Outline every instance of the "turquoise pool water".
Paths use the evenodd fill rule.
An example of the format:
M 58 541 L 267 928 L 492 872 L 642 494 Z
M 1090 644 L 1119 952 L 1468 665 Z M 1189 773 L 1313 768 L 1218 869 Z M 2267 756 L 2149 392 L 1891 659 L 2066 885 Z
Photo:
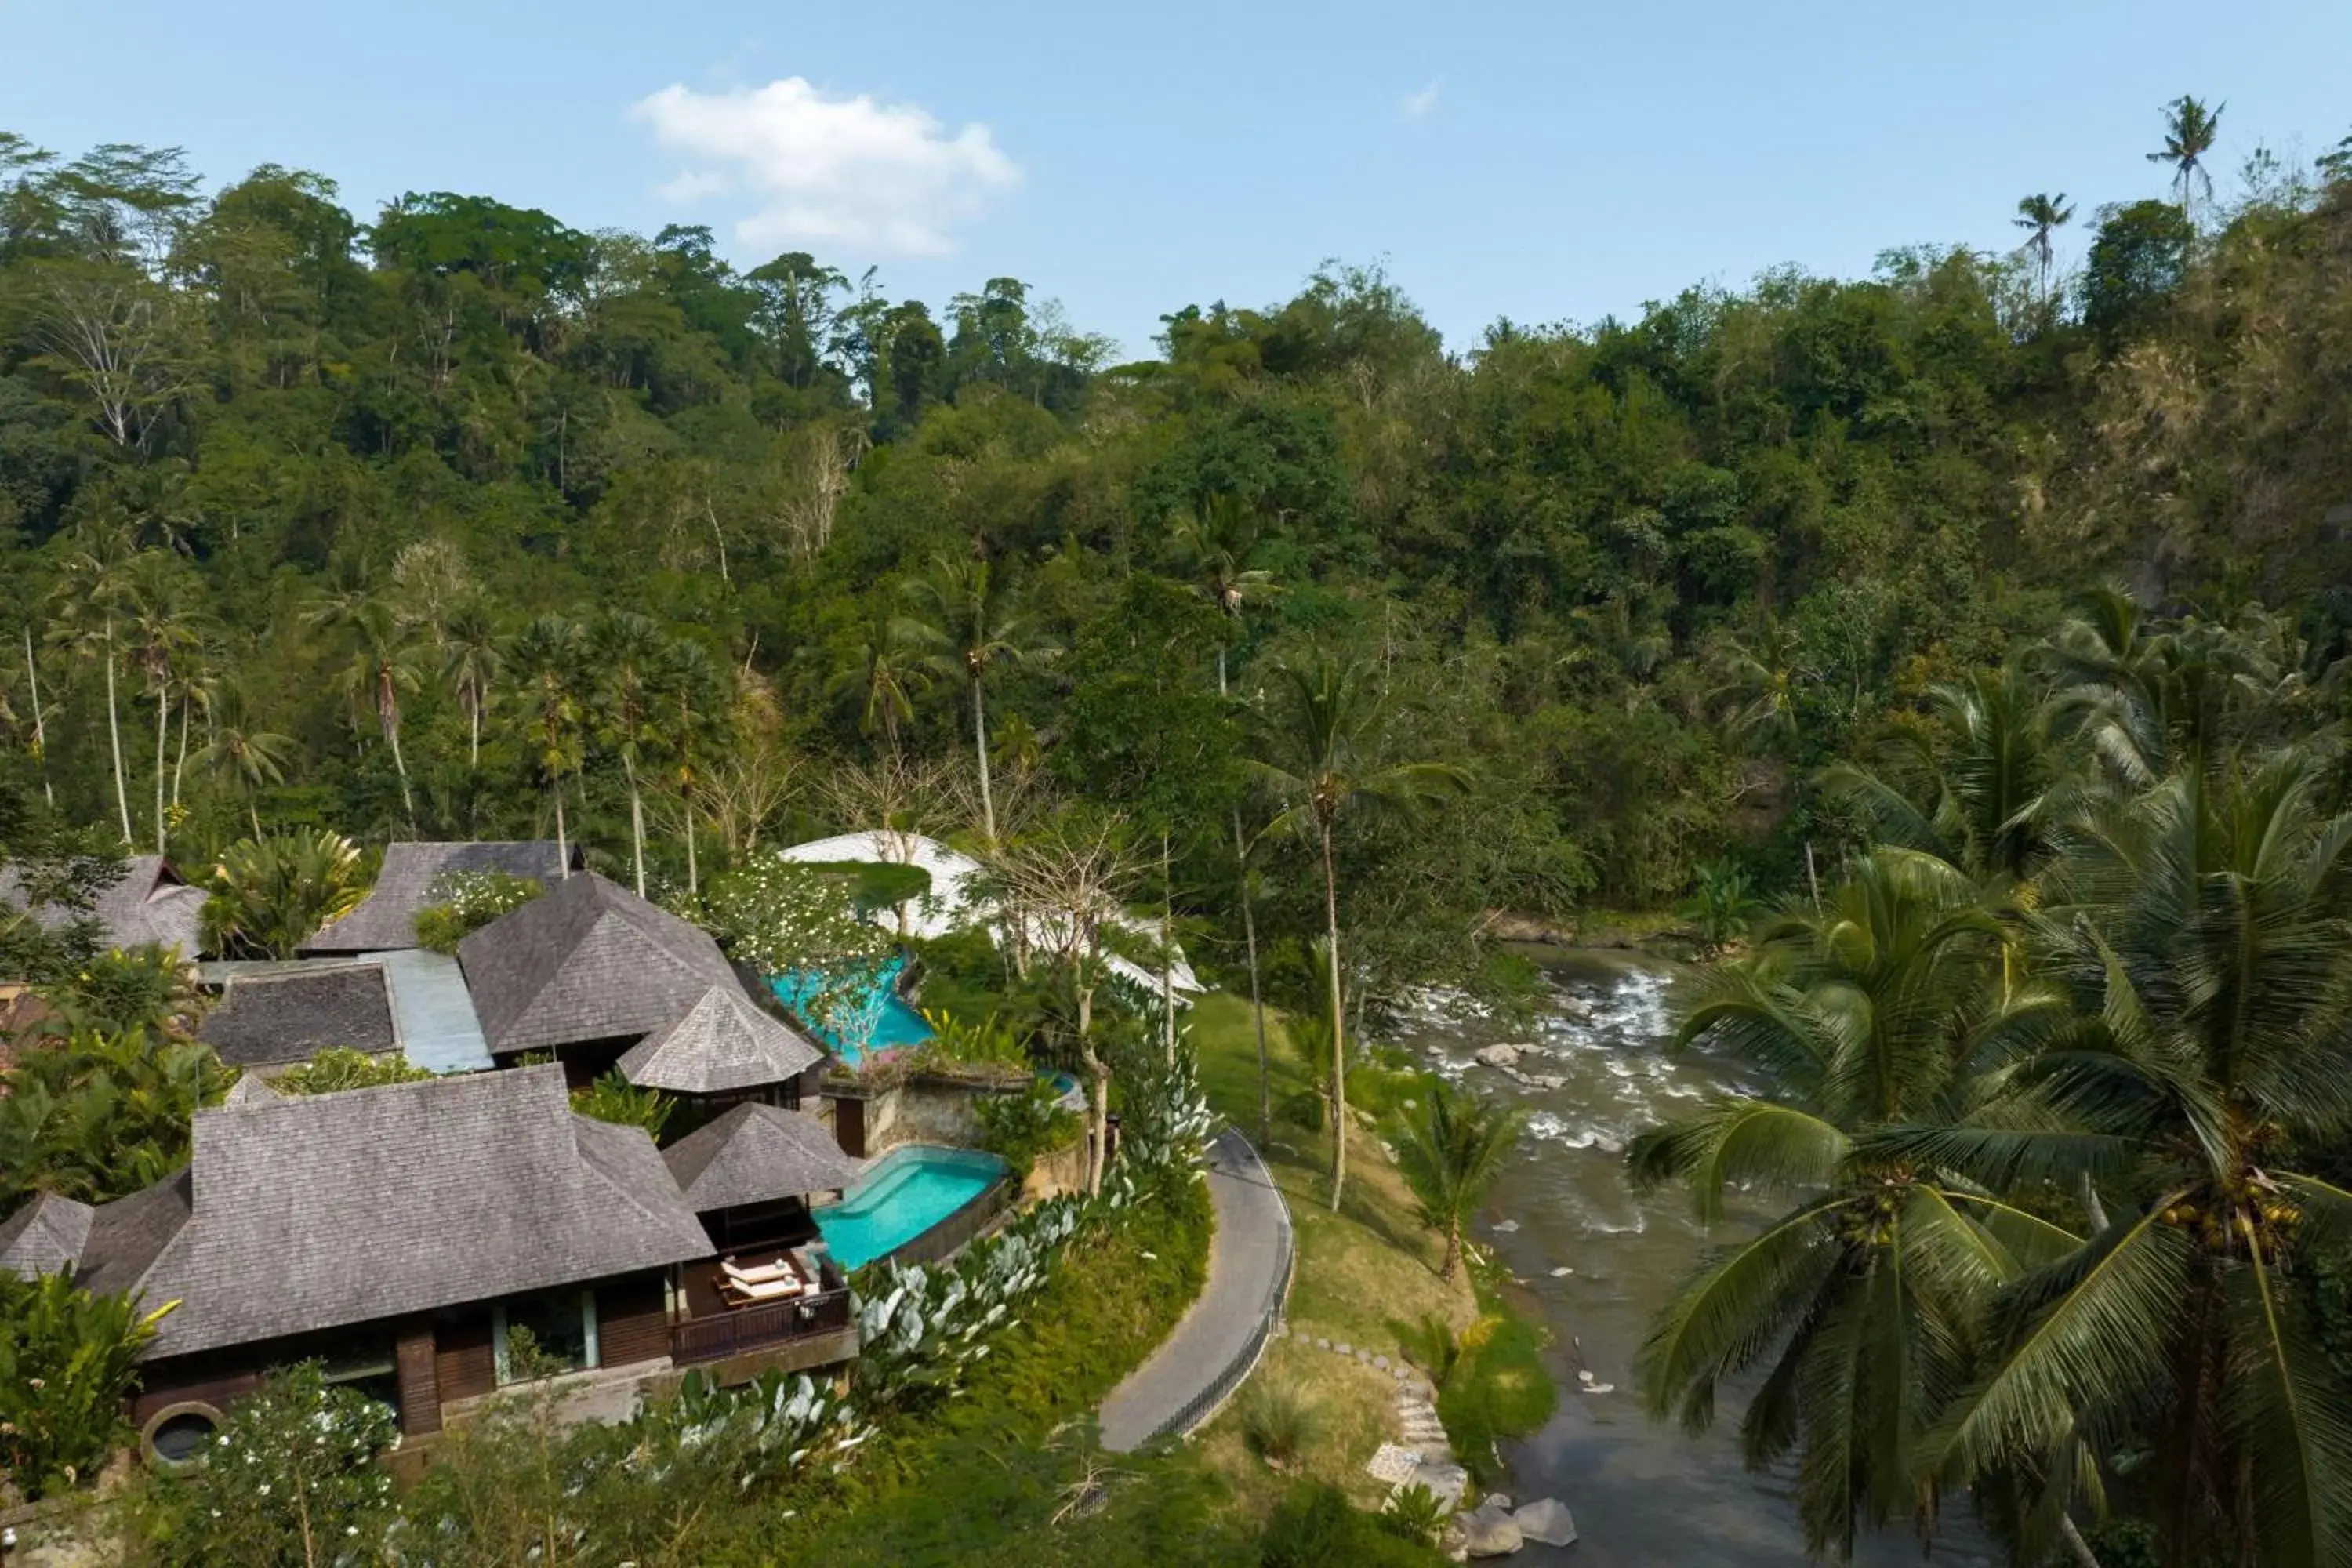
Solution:
M 817 1208 L 813 1216 L 836 1265 L 845 1270 L 856 1268 L 924 1233 L 984 1191 L 1008 1170 L 1003 1161 L 982 1152 L 924 1146 L 903 1146 L 884 1154 L 838 1204 Z
M 931 1039 L 934 1033 L 928 1022 L 898 995 L 896 985 L 906 963 L 903 956 L 891 959 L 881 970 L 876 985 L 881 994 L 877 1023 L 870 1041 L 862 1044 L 844 1041 L 832 1030 L 810 1021 L 804 1007 L 809 997 L 825 987 L 825 976 L 817 971 L 791 972 L 770 978 L 772 993 L 846 1065 L 856 1068 L 869 1053 L 877 1055 Z

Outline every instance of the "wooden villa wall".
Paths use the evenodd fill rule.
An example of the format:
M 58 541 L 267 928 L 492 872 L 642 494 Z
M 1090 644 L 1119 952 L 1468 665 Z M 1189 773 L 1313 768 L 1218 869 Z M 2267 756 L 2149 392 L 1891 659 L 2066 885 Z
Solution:
M 625 1366 L 667 1356 L 671 1349 L 665 1283 L 661 1275 L 647 1275 L 609 1284 L 597 1290 L 596 1302 L 600 1359 L 604 1367 Z
M 487 1305 L 445 1310 L 436 1321 L 435 1331 L 436 1382 L 442 1403 L 491 1393 L 497 1385 L 490 1312 Z

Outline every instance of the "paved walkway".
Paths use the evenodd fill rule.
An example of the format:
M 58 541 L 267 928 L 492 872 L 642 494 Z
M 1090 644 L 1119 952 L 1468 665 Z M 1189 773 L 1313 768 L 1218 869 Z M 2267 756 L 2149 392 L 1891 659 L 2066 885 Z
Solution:
M 1253 1363 L 1282 1300 L 1291 1255 L 1290 1219 L 1283 1197 L 1247 1139 L 1230 1126 L 1210 1144 L 1205 1161 L 1216 1222 L 1203 1291 L 1160 1349 L 1112 1392 L 1100 1411 L 1101 1442 L 1110 1452 L 1132 1451 L 1163 1431 L 1188 1431 L 1206 1418 Z

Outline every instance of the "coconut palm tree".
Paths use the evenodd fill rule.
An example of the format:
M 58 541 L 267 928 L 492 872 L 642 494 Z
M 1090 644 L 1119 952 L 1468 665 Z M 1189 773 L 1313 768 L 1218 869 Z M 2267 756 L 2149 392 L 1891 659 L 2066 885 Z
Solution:
M 1796 632 L 1779 619 L 1765 616 L 1752 638 L 1720 636 L 1708 650 L 1708 667 L 1715 682 L 1704 699 L 1709 710 L 1719 716 L 1727 738 L 1744 749 L 1758 753 L 1785 753 L 1799 740 L 1796 702 L 1801 649 Z
M 912 690 L 925 675 L 888 613 L 877 610 L 868 616 L 845 661 L 833 679 L 832 690 L 859 699 L 859 732 L 870 739 L 878 730 L 890 752 L 898 752 L 899 725 L 912 720 Z
M 488 706 L 493 687 L 503 672 L 509 639 L 503 636 L 488 601 L 478 596 L 468 596 L 449 611 L 442 633 L 442 677 L 447 681 L 467 720 L 469 737 L 468 767 L 478 772 L 483 716 Z
M 1403 1121 L 1395 1146 L 1397 1166 L 1418 1203 L 1423 1222 L 1445 1238 L 1445 1249 L 1439 1278 L 1451 1282 L 1460 1264 L 1463 1225 L 1501 1175 L 1505 1160 L 1516 1146 L 1524 1117 L 1515 1110 L 1488 1107 L 1470 1094 L 1455 1090 L 1442 1080 L 1433 1080 L 1417 1112 Z
M 1324 889 L 1328 1003 L 1332 1035 L 1333 1142 L 1331 1207 L 1339 1208 L 1346 1173 L 1346 1059 L 1335 847 L 1337 825 L 1351 807 L 1410 810 L 1439 793 L 1462 790 L 1468 781 L 1461 770 L 1448 763 L 1395 760 L 1389 754 L 1391 703 L 1367 662 L 1321 658 L 1310 663 L 1283 665 L 1276 669 L 1277 707 L 1261 738 L 1260 756 L 1249 763 L 1253 777 L 1283 805 L 1267 832 L 1292 831 L 1312 838 L 1318 847 Z
M 2013 225 L 2029 232 L 2024 249 L 2036 259 L 2039 296 L 2046 310 L 2050 298 L 2050 279 L 2054 258 L 2053 232 L 2071 221 L 2075 213 L 2063 193 L 2054 196 L 2040 193 L 2019 201 Z
M 218 688 L 210 700 L 208 725 L 211 737 L 197 757 L 200 768 L 219 779 L 227 791 L 244 799 L 254 839 L 263 837 L 257 815 L 257 796 L 263 787 L 283 783 L 284 766 L 295 749 L 291 738 L 262 730 L 242 689 L 230 685 Z
M 1259 541 L 1256 516 L 1235 496 L 1221 492 L 1209 498 L 1197 511 L 1180 515 L 1171 525 L 1171 542 L 1179 563 L 1192 574 L 1194 586 L 1223 616 L 1229 636 L 1218 641 L 1216 661 L 1219 696 L 1228 697 L 1228 646 L 1250 605 L 1277 591 L 1271 572 L 1244 565 Z M 1270 1062 L 1255 931 L 1250 873 L 1251 839 L 1244 834 L 1241 803 L 1236 799 L 1232 815 L 1237 898 L 1244 921 L 1246 962 L 1257 1047 L 1260 1142 L 1265 1142 L 1269 1119 Z
M 902 590 L 909 611 L 892 624 L 903 645 L 916 651 L 922 668 L 965 682 L 970 698 L 985 837 L 992 845 L 996 841 L 996 819 L 991 779 L 985 700 L 985 679 L 999 665 L 1015 666 L 1052 658 L 1060 649 L 1038 635 L 1020 610 L 1008 578 L 983 557 L 938 558 L 929 574 L 909 581 Z
M 1196 510 L 1178 515 L 1171 526 L 1171 541 L 1176 558 L 1195 586 L 1234 629 L 1239 627 L 1248 606 L 1276 592 L 1271 573 L 1244 564 L 1259 542 L 1256 515 L 1236 496 L 1223 492 L 1207 498 Z M 1221 641 L 1217 653 L 1219 695 L 1227 693 L 1227 646 Z
M 681 811 L 688 863 L 689 894 L 699 892 L 695 805 L 704 766 L 723 740 L 727 710 L 726 678 L 707 648 L 690 638 L 680 637 L 668 644 L 656 681 L 668 706 L 667 773 Z
M 561 865 L 569 865 L 564 788 L 566 778 L 576 778 L 584 762 L 583 708 L 579 692 L 588 656 L 586 633 L 577 623 L 552 613 L 536 617 L 517 639 L 513 660 L 522 674 L 527 694 L 525 728 L 541 775 L 546 780 L 553 803 Z
M 653 620 L 629 611 L 604 615 L 588 629 L 587 643 L 593 678 L 591 703 L 592 727 L 597 741 L 621 762 L 630 800 L 635 889 L 641 898 L 646 894 L 645 827 L 641 769 L 659 757 L 670 745 L 667 707 L 660 684 L 670 652 L 667 641 Z
M 51 620 L 48 641 L 79 657 L 98 659 L 103 670 L 112 773 L 123 846 L 128 849 L 136 842 L 129 809 L 121 735 L 117 667 L 120 657 L 117 634 L 130 560 L 136 554 L 127 530 L 117 524 L 90 523 L 78 530 L 77 547 L 66 559 L 48 607 Z
M 2013 667 L 1930 688 L 1933 729 L 1903 741 L 1882 773 L 1843 762 L 1822 771 L 1822 786 L 1858 812 L 1877 841 L 1933 854 L 1977 876 L 2022 881 L 2046 862 L 2053 824 L 2068 802 L 2077 799 L 2075 756 L 2057 742 L 2052 715 L 2033 678 Z
M 157 854 L 167 852 L 166 752 L 177 687 L 199 643 L 194 616 L 189 601 L 192 584 L 181 562 L 163 552 L 150 550 L 129 562 L 124 581 L 124 642 L 129 655 L 142 674 L 155 706 L 154 809 L 153 824 Z
M 402 696 L 419 690 L 424 683 L 424 649 L 415 637 L 413 626 L 403 618 L 387 596 L 361 592 L 325 595 L 314 602 L 306 619 L 338 635 L 346 645 L 345 660 L 333 683 L 353 701 L 354 710 L 371 712 L 394 760 L 405 816 L 413 833 L 416 823 L 411 783 L 401 744 Z
M 2210 109 L 2193 96 L 2184 95 L 2165 107 L 2166 132 L 2164 148 L 2146 154 L 2147 162 L 2170 164 L 2174 171 L 2172 182 L 2185 216 L 2193 216 L 2192 195 L 2200 186 L 2210 199 L 2213 184 L 2203 161 L 2217 141 L 2219 121 L 2227 105 L 2218 104 Z
M 2309 1163 L 2352 1127 L 2351 816 L 2323 810 L 2327 758 L 2305 749 L 2176 772 L 2145 792 L 2116 800 L 2072 833 L 2032 924 L 2045 972 L 2072 1001 L 2074 1023 L 2018 1074 L 2014 1091 L 1967 1127 L 1920 1130 L 1886 1140 L 1881 1158 L 1936 1162 L 1989 1188 L 2102 1186 L 2107 1217 L 2086 1245 L 2010 1292 L 1998 1356 L 1942 1423 L 1936 1455 L 1954 1482 L 2023 1468 L 2078 1430 L 2101 1452 L 2126 1442 L 2155 1450 L 2140 1469 L 2157 1510 L 2166 1563 L 2352 1562 L 2352 1394 L 2316 1336 L 2304 1273 L 2315 1251 L 2352 1237 L 2352 1192 Z
M 1794 1201 L 1751 1239 L 1712 1255 L 1656 1319 L 1638 1359 L 1643 1394 L 1653 1415 L 1706 1429 L 1726 1384 L 1764 1368 L 1741 1422 L 1742 1453 L 1751 1468 L 1771 1467 L 1795 1452 L 1800 1512 L 1811 1549 L 1850 1554 L 1857 1529 L 1904 1516 L 1932 1519 L 1935 1494 L 1918 1480 L 1940 1401 L 1968 1375 L 1968 1358 L 1996 1287 L 2077 1246 L 2077 1237 L 1922 1160 L 1876 1151 L 1871 1138 L 1886 1129 L 1953 1124 L 2059 1013 L 2050 993 L 2002 985 L 2004 932 L 1967 875 L 1933 856 L 1884 847 L 1863 858 L 1822 911 L 1790 915 L 1743 961 L 1711 972 L 1677 1030 L 1676 1049 L 1702 1041 L 1762 1076 L 1766 1091 L 1723 1096 L 1690 1118 L 1643 1132 L 1627 1152 L 1636 1184 L 1686 1183 L 1704 1222 L 1720 1220 L 1727 1189 Z

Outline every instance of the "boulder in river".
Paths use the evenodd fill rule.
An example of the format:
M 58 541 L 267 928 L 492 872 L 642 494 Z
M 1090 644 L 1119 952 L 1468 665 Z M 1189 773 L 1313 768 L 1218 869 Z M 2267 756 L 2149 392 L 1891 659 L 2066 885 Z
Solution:
M 1568 1507 L 1554 1499 L 1547 1498 L 1520 1506 L 1512 1515 L 1512 1521 L 1524 1540 L 1552 1547 L 1564 1547 L 1574 1543 L 1579 1537 Z
M 1522 1550 L 1525 1537 L 1508 1511 L 1497 1506 L 1491 1499 L 1468 1513 L 1459 1516 L 1463 1544 L 1468 1558 L 1478 1559 L 1506 1556 Z
M 1591 1022 L 1594 1010 L 1592 1005 L 1585 999 L 1570 995 L 1564 995 L 1557 999 L 1557 1011 L 1577 1022 Z
M 1514 1068 L 1524 1047 L 1507 1043 L 1496 1043 L 1480 1048 L 1475 1054 L 1475 1059 L 1484 1065 L 1507 1069 Z

